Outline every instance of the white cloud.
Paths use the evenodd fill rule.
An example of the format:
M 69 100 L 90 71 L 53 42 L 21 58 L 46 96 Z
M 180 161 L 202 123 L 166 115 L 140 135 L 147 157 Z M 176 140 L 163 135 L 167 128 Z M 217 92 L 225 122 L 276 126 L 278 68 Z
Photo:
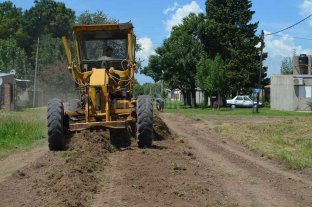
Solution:
M 151 39 L 152 38 L 147 37 L 143 37 L 138 39 L 138 42 L 141 46 L 141 50 L 137 52 L 137 56 L 146 64 L 150 55 L 155 54 L 153 43 Z
M 178 3 L 176 2 L 174 2 L 173 6 L 167 8 L 163 10 L 163 13 L 167 15 L 168 13 L 173 12 L 177 9 L 178 5 Z
M 280 68 L 282 60 L 286 57 L 292 57 L 295 50 L 297 55 L 300 54 L 312 54 L 312 50 L 308 49 L 304 49 L 301 45 L 296 45 L 294 39 L 294 38 L 287 34 L 282 34 L 278 37 L 274 36 L 265 36 L 265 46 L 264 51 L 269 53 L 268 54 L 268 58 L 265 60 L 264 65 L 269 67 L 268 75 L 277 74 L 281 73 L 280 72 Z M 266 31 L 265 33 L 271 33 Z
M 147 37 L 142 37 L 137 40 L 138 44 L 140 44 L 142 50 L 141 50 L 137 52 L 137 57 L 141 60 L 139 61 L 143 61 L 142 64 L 143 67 L 147 65 L 149 56 L 155 54 L 153 42 L 152 42 L 151 38 Z M 146 83 L 149 82 L 154 82 L 152 78 L 143 74 L 135 74 L 136 78 L 140 84 Z
M 182 23 L 183 18 L 187 16 L 191 13 L 193 13 L 197 14 L 201 12 L 202 12 L 202 10 L 198 4 L 197 5 L 196 1 L 192 1 L 190 4 L 186 4 L 181 7 L 177 8 L 175 8 L 176 12 L 169 17 L 171 18 L 166 21 L 165 22 L 165 26 L 167 31 L 170 32 L 173 26 L 180 25 L 178 24 Z
M 300 10 L 300 14 L 304 17 L 308 17 L 307 16 L 312 14 L 312 0 L 304 0 L 302 4 L 299 6 Z M 312 26 L 312 18 L 310 18 L 309 21 L 310 26 Z

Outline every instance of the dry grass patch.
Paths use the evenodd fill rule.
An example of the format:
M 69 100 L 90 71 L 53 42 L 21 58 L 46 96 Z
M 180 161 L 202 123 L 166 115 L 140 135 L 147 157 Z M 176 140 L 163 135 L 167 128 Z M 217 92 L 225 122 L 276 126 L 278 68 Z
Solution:
M 213 127 L 224 136 L 231 139 L 259 152 L 263 156 L 270 158 L 276 158 L 282 161 L 289 169 L 303 169 L 307 168 L 312 169 L 312 136 L 311 132 L 312 128 L 310 117 L 293 117 L 295 118 L 288 117 L 287 119 L 276 121 L 277 120 L 272 121 L 266 120 L 266 122 L 259 123 L 250 121 L 238 123 L 234 123 L 230 125 Z

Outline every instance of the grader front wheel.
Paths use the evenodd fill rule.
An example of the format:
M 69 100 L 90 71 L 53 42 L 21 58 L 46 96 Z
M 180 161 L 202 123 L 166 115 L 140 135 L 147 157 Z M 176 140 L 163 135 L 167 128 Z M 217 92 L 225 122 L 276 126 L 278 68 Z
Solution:
M 136 133 L 138 145 L 141 148 L 145 147 L 149 147 L 152 145 L 153 135 L 153 107 L 151 97 L 147 95 L 142 95 L 138 97 L 137 102 L 137 121 L 136 125 L 137 131 Z
M 64 118 L 64 109 L 62 101 L 58 99 L 53 99 L 49 101 L 48 106 L 47 116 L 48 126 L 48 135 L 49 149 L 52 151 L 56 151 L 63 150 L 65 147 L 65 137 L 64 120 L 68 119 Z

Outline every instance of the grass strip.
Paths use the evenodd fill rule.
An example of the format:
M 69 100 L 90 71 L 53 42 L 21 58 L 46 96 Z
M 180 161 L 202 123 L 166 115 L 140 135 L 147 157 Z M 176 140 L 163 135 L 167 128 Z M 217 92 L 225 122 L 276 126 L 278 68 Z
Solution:
M 46 108 L 39 108 L 35 109 L 28 109 L 21 111 L 14 112 L 10 112 L 0 111 L 0 157 L 14 150 L 26 149 L 34 145 L 37 141 L 42 139 L 46 137 L 47 132 L 46 119 Z

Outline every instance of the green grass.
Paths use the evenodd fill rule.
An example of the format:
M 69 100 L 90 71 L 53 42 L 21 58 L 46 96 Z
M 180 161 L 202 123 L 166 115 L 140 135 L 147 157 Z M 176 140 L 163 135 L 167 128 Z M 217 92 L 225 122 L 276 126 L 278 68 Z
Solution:
M 257 151 L 264 156 L 269 158 L 273 157 L 281 161 L 287 167 L 291 169 L 303 169 L 308 168 L 312 169 L 312 138 L 311 133 L 312 127 L 310 123 L 312 120 L 310 117 L 306 117 L 294 118 L 288 117 L 287 120 L 273 120 L 271 121 L 267 120 L 261 123 L 253 123 L 251 119 L 249 122 L 237 123 L 224 127 L 219 127 L 220 133 L 224 136 L 243 144 L 248 147 Z
M 201 119 L 205 121 L 207 130 L 211 130 L 217 133 L 221 134 L 221 136 L 232 140 L 258 152 L 261 155 L 268 158 L 273 158 L 278 160 L 288 168 L 293 169 L 308 169 L 312 170 L 312 114 L 310 113 L 291 112 L 274 110 L 267 108 L 260 108 L 260 113 L 252 113 L 252 109 L 237 109 L 221 108 L 220 110 L 216 109 L 197 109 L 183 108 L 176 102 L 171 108 L 167 108 L 166 111 L 183 115 L 195 119 Z
M 35 145 L 40 140 L 46 137 L 47 132 L 46 121 L 46 108 L 38 108 L 36 109 L 27 109 L 23 111 L 14 112 L 10 112 L 0 111 L 0 156 L 5 155 L 15 150 L 27 149 Z
M 269 108 L 264 107 L 259 109 L 259 113 L 253 112 L 252 113 L 252 108 L 237 108 L 233 109 L 228 107 L 224 107 L 219 109 L 205 108 L 185 108 L 180 102 L 172 101 L 167 101 L 165 105 L 165 108 L 166 112 L 178 113 L 179 114 L 185 115 L 192 118 L 206 118 L 211 117 L 215 118 L 232 117 L 259 117 L 263 116 L 267 117 L 286 116 L 312 116 L 312 114 L 308 113 L 296 112 L 284 111 L 276 110 L 272 110 Z

